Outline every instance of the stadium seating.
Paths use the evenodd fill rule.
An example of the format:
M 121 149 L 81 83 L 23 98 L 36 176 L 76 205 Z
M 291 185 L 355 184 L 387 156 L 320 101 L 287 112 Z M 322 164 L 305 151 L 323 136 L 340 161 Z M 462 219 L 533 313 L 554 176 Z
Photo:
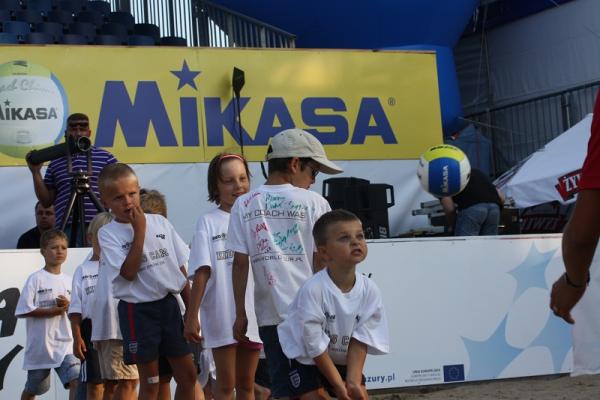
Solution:
M 18 44 L 18 39 L 16 34 L 7 32 L 0 32 L 0 44 Z
M 29 24 L 25 22 L 21 21 L 5 21 L 2 25 L 3 32 L 14 33 L 17 37 L 18 41 L 22 43 L 25 42 L 27 34 L 30 33 L 31 29 Z
M 153 46 L 156 44 L 156 40 L 153 37 L 145 35 L 137 35 L 133 34 L 135 35 L 129 35 L 128 40 L 128 45 L 135 46 Z
M 13 12 L 14 20 L 26 22 L 30 24 L 34 24 L 39 23 L 43 21 L 43 16 L 41 12 L 37 10 L 25 9 L 21 9 Z
M 62 9 L 66 11 L 69 11 L 73 13 L 77 13 L 84 9 L 84 0 L 60 0 L 58 3 L 58 9 Z
M 128 30 L 123 24 L 109 22 L 104 24 L 100 28 L 100 32 L 101 34 L 117 36 L 120 40 L 122 45 L 123 44 L 127 43 Z
M 55 43 L 57 43 L 61 41 L 63 34 L 63 30 L 64 28 L 62 24 L 54 22 L 42 22 L 35 25 L 35 31 L 48 34 L 52 36 Z
M 140 35 L 149 36 L 153 38 L 155 44 L 160 41 L 160 29 L 157 25 L 153 24 L 143 23 L 135 24 L 133 31 L 135 35 Z
M 96 27 L 100 27 L 105 21 L 104 15 L 101 12 L 92 10 L 84 10 L 76 14 L 76 20 L 80 22 L 86 22 L 94 24 Z
M 41 32 L 32 32 L 26 35 L 26 42 L 30 44 L 54 44 L 55 42 L 54 37 L 51 35 L 47 33 Z
M 185 38 L 173 36 L 165 36 L 167 37 L 162 37 L 160 41 L 160 44 L 164 46 L 187 46 L 187 42 Z
M 0 9 L 7 9 L 5 10 L 15 11 L 21 9 L 21 5 L 19 0 L 0 0 Z
M 52 10 L 47 13 L 47 22 L 54 22 L 62 24 L 65 26 L 69 26 L 74 20 L 73 13 L 68 11 L 60 10 Z
M 105 16 L 106 16 L 111 13 L 110 3 L 105 1 L 94 0 L 90 0 L 85 4 L 86 8 L 86 10 L 91 10 L 99 12 Z
M 59 42 L 62 44 L 75 45 L 81 45 L 90 44 L 90 43 L 84 35 L 76 34 L 64 34 Z
M 128 32 L 133 32 L 135 21 L 133 16 L 128 12 L 117 11 L 115 12 L 111 12 L 108 16 L 108 21 L 111 23 L 115 23 L 120 24 L 125 26 Z
M 136 23 L 134 16 L 130 12 L 120 11 L 111 11 L 111 2 L 102 0 L 0 0 L 0 44 L 16 44 L 20 43 L 47 44 L 57 43 L 73 45 L 78 44 L 119 45 L 142 46 L 158 45 L 169 46 L 187 46 L 187 40 L 181 37 L 171 36 L 161 37 L 161 29 L 158 25 L 150 23 Z
M 11 19 L 11 14 L 10 10 L 4 9 L 0 9 L 0 23 L 6 21 L 10 21 Z
M 118 36 L 110 34 L 100 34 L 96 36 L 96 38 L 95 43 L 99 45 L 116 45 L 118 46 L 123 45 L 123 40 Z
M 83 35 L 86 39 L 89 44 L 93 43 L 97 32 L 96 26 L 90 23 L 84 22 L 74 22 L 69 25 L 69 33 L 73 33 Z
M 52 0 L 28 0 L 27 3 L 27 9 L 32 10 L 36 10 L 41 12 L 46 15 L 52 10 L 52 6 L 53 4 Z

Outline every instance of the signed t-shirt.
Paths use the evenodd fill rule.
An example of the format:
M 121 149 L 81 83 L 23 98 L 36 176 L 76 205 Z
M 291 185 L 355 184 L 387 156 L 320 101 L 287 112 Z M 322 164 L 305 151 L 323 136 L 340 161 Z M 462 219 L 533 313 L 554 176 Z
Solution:
M 277 325 L 286 317 L 287 309 L 299 288 L 313 273 L 312 264 L 315 247 L 312 235 L 312 228 L 317 219 L 326 212 L 330 211 L 329 203 L 317 193 L 287 184 L 281 185 L 263 185 L 237 199 L 232 209 L 228 235 L 227 247 L 232 250 L 249 256 L 255 283 L 255 301 L 256 313 L 259 326 Z

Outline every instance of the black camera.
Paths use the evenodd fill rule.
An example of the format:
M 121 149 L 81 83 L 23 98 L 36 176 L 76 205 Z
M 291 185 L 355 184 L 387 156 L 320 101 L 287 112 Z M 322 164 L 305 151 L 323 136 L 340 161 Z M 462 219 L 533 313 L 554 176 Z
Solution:
M 69 135 L 68 134 L 66 141 L 62 143 L 38 150 L 33 150 L 27 154 L 26 159 L 30 164 L 39 164 L 47 161 L 51 161 L 67 155 L 68 154 L 86 153 L 90 151 L 91 147 L 91 140 L 87 137 L 83 136 L 75 138 Z

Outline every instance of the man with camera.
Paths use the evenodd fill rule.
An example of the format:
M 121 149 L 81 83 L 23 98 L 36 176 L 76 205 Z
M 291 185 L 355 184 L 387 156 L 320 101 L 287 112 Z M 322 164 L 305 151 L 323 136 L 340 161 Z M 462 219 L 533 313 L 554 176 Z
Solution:
M 86 225 L 91 221 L 98 211 L 96 206 L 89 197 L 93 196 L 99 197 L 97 178 L 101 170 L 107 165 L 117 162 L 116 158 L 110 153 L 102 149 L 91 146 L 89 151 L 83 151 L 67 152 L 68 154 L 52 160 L 49 165 L 43 179 L 41 173 L 43 162 L 34 164 L 29 154 L 26 158 L 28 166 L 32 174 L 35 193 L 40 203 L 45 207 L 54 205 L 57 223 L 65 225 L 66 231 L 70 233 L 68 222 L 63 219 L 73 216 L 66 215 L 73 190 L 73 173 L 79 171 L 87 174 L 89 170 L 88 161 L 91 161 L 91 173 L 88 174 L 90 196 L 85 196 L 83 201 L 84 207 L 84 221 Z M 72 141 L 81 142 L 80 138 L 89 138 L 91 134 L 88 115 L 80 113 L 75 113 L 68 116 L 65 137 L 66 142 Z M 85 232 L 78 232 L 81 236 L 85 237 Z M 71 163 L 70 168 L 68 164 L 69 158 Z M 84 245 L 85 241 L 77 243 Z

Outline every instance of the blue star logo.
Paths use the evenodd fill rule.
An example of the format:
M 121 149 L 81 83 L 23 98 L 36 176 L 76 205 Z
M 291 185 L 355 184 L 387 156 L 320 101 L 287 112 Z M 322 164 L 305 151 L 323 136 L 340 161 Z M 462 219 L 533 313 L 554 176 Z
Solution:
M 553 359 L 554 369 L 554 373 L 559 373 L 564 360 L 572 345 L 572 327 L 560 318 L 550 314 L 543 330 L 533 342 L 530 346 L 546 346 L 550 351 Z
M 548 265 L 556 251 L 555 249 L 543 253 L 538 251 L 534 243 L 530 249 L 528 254 L 524 261 L 509 273 L 516 279 L 517 283 L 516 293 L 514 298 L 516 299 L 528 289 L 536 287 L 543 289 L 547 289 L 547 285 L 545 275 L 546 266 Z
M 202 71 L 194 71 L 190 70 L 187 64 L 187 60 L 184 60 L 181 70 L 177 71 L 169 71 L 179 79 L 178 87 L 177 90 L 179 90 L 186 85 L 190 85 L 193 89 L 197 90 L 196 84 L 195 84 L 194 80 Z
M 496 330 L 487 340 L 481 341 L 474 341 L 463 337 L 463 341 L 470 359 L 470 363 L 468 376 L 468 380 L 482 380 L 495 379 L 522 350 L 511 346 L 507 342 L 505 336 L 506 323 L 507 319 L 506 316 Z

